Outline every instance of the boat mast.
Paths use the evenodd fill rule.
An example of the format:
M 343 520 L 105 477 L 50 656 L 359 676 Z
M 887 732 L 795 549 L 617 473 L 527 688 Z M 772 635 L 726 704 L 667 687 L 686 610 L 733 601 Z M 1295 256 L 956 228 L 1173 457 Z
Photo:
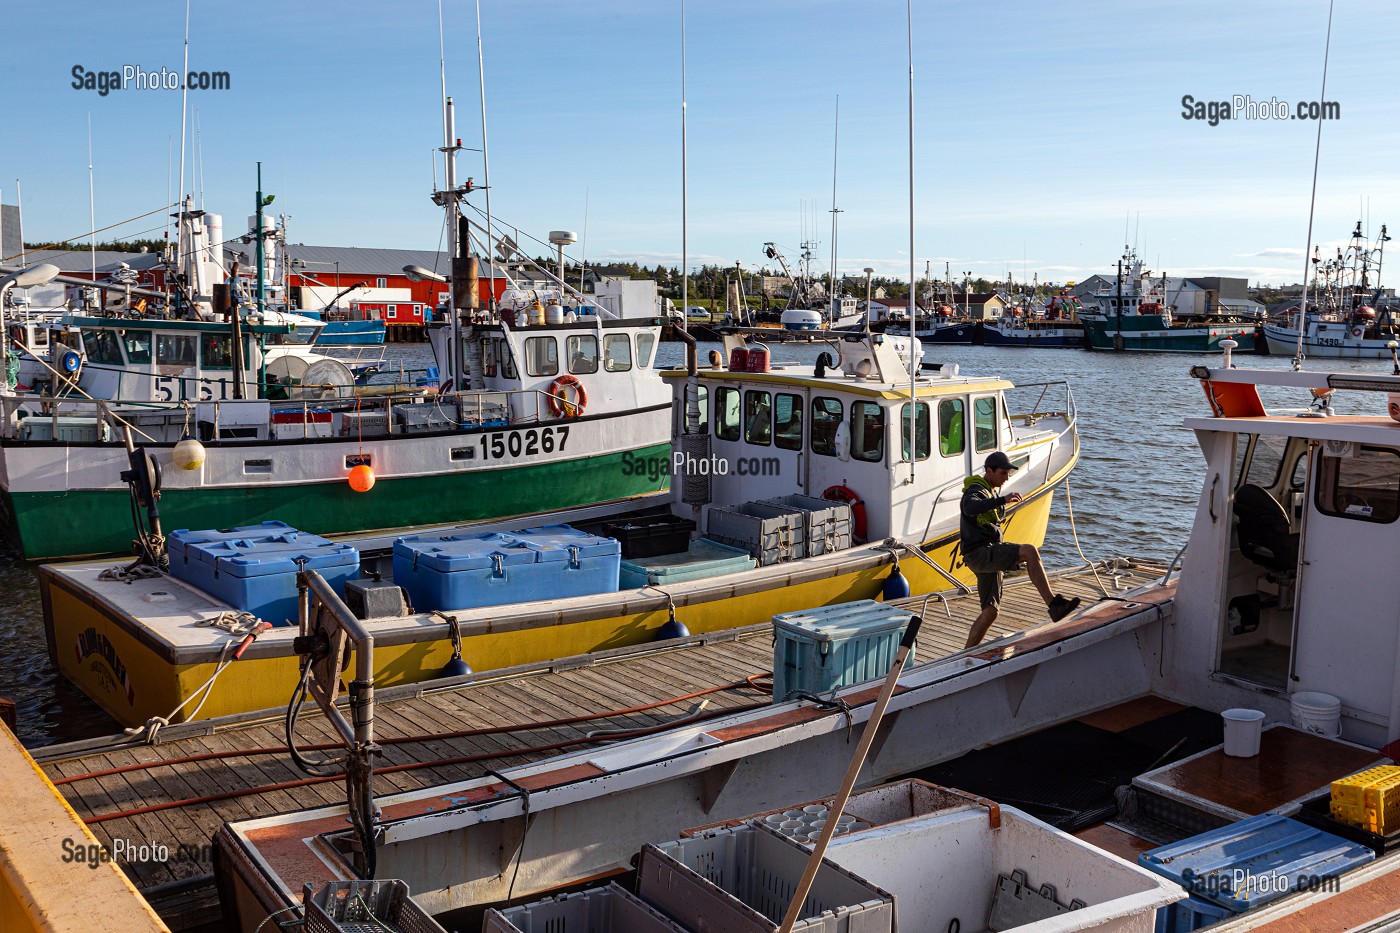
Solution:
M 1311 252 L 1317 182 L 1323 120 L 1318 120 L 1307 233 L 1304 255 L 1304 287 L 1301 306 L 1299 310 L 1297 343 L 1292 365 L 1295 371 L 1301 370 L 1303 356 L 1304 336 L 1306 328 L 1309 281 L 1308 276 L 1309 255 Z M 1325 43 L 1323 70 L 1319 100 L 1326 100 L 1325 91 L 1328 60 L 1330 53 L 1330 37 L 1334 0 L 1329 0 L 1328 24 Z
M 915 382 L 918 371 L 916 325 L 917 320 L 915 230 L 915 190 L 914 183 L 915 161 L 914 134 L 914 68 L 912 26 L 912 0 L 906 0 L 907 38 L 909 66 L 908 87 L 909 175 L 909 258 L 910 262 L 909 377 L 909 411 L 908 434 L 910 441 L 910 452 L 909 456 L 910 472 L 909 483 L 913 485 L 917 455 L 917 441 L 915 431 Z
M 486 252 L 492 268 L 490 283 L 488 287 L 488 310 L 492 320 L 496 320 L 496 293 L 494 282 L 495 257 L 492 253 L 494 242 L 489 173 L 489 147 L 487 136 L 486 99 L 484 85 L 484 57 L 480 13 L 480 0 L 476 0 L 476 8 L 479 84 L 482 125 L 483 185 L 485 192 L 486 232 Z M 441 8 L 439 4 L 440 19 L 441 21 Z
M 833 142 L 833 188 L 831 213 L 832 217 L 832 232 L 830 282 L 828 301 L 829 324 L 835 324 L 839 318 L 836 277 L 837 273 L 837 254 L 838 216 L 840 212 L 837 206 L 837 160 L 839 136 L 839 93 L 836 97 Z

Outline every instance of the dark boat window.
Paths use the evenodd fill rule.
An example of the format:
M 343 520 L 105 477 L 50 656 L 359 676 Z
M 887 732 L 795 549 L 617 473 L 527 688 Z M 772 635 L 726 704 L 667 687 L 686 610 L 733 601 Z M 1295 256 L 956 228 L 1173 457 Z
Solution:
M 484 376 L 493 379 L 497 373 L 497 341 L 489 337 L 481 337 L 479 344 Z
M 843 405 L 838 399 L 826 397 L 815 397 L 812 402 L 812 417 L 810 447 L 812 453 L 825 456 L 837 456 L 836 435 L 843 416 Z
M 774 412 L 775 424 L 774 444 L 777 448 L 789 450 L 802 450 L 802 431 L 803 401 L 800 396 L 783 393 L 776 395 Z
M 974 414 L 975 449 L 978 453 L 996 449 L 998 445 L 997 428 L 997 404 L 995 396 L 985 396 L 974 399 Z
M 1321 456 L 1316 496 L 1316 506 L 1321 513 L 1341 518 L 1379 523 L 1393 523 L 1400 514 L 1400 454 L 1396 450 L 1361 446 L 1358 456 Z
M 156 364 L 161 365 L 191 367 L 195 366 L 195 346 L 193 337 L 186 335 L 160 334 L 156 340 Z
M 597 337 L 591 334 L 571 336 L 567 338 L 566 347 L 569 364 L 569 371 L 574 374 L 589 374 L 596 373 L 598 369 L 598 344 Z
M 851 455 L 854 459 L 878 463 L 883 458 L 884 418 L 883 410 L 877 403 L 861 401 L 852 404 L 851 413 Z
M 525 345 L 526 371 L 530 377 L 553 376 L 558 374 L 559 368 L 557 340 L 551 336 L 526 338 Z
M 147 364 L 151 362 L 151 334 L 146 331 L 127 330 L 122 339 L 124 344 L 128 362 L 132 364 Z
M 770 392 L 749 389 L 745 394 L 745 440 L 750 444 L 770 446 L 772 437 L 772 406 Z
M 119 343 L 114 331 L 103 329 L 92 329 L 83 331 L 83 343 L 86 357 L 88 362 L 93 363 L 122 365 L 123 361 Z
M 717 390 L 716 403 L 715 434 L 719 440 L 737 441 L 740 436 L 740 407 L 741 403 L 740 392 L 737 388 L 722 387 Z
M 945 457 L 960 455 L 965 451 L 964 404 L 963 399 L 945 399 L 939 403 L 939 440 L 940 454 Z
M 232 369 L 232 337 L 225 335 L 210 334 L 201 337 L 201 352 L 203 369 Z
M 914 415 L 915 425 L 915 455 L 918 460 L 928 459 L 931 453 L 930 434 L 930 413 L 928 403 L 917 402 Z M 909 403 L 904 403 L 901 408 L 900 417 L 903 456 L 905 460 L 910 459 L 909 424 L 910 418 Z

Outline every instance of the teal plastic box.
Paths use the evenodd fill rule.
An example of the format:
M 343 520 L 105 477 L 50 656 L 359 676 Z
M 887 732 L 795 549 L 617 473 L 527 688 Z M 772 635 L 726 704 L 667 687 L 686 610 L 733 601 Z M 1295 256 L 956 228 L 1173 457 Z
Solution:
M 774 674 L 773 700 L 780 703 L 797 691 L 819 694 L 885 676 L 893 664 L 903 633 L 914 614 L 879 602 L 864 600 L 855 602 L 782 614 L 773 617 L 775 639 L 773 668 Z
M 636 589 L 648 586 L 662 586 L 690 580 L 702 579 L 754 569 L 757 563 L 747 551 L 705 539 L 690 540 L 687 550 L 677 553 L 621 561 L 620 589 Z

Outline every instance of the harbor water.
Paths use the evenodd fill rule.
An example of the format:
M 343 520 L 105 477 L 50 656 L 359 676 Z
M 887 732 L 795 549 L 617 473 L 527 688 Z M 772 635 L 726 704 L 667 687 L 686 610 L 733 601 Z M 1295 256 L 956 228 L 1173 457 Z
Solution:
M 926 347 L 925 361 L 957 364 L 967 374 L 1001 376 L 1019 384 L 1067 381 L 1077 404 L 1082 447 L 1080 464 L 1056 498 L 1043 553 L 1050 568 L 1115 557 L 1172 558 L 1186 541 L 1200 489 L 1203 460 L 1182 419 L 1209 414 L 1200 383 L 1187 374 L 1192 365 L 1219 365 L 1219 357 L 983 347 Z M 0 694 L 16 701 L 20 739 L 31 746 L 117 732 L 119 727 L 53 672 L 45 641 L 35 566 L 11 557 L 0 557 Z M 419 369 L 431 363 L 431 352 L 424 344 L 389 346 L 390 368 Z M 1311 361 L 1307 368 L 1389 374 L 1388 361 Z M 773 345 L 773 362 L 813 362 L 823 345 Z M 1288 358 L 1238 356 L 1239 367 L 1289 369 Z M 1265 396 L 1265 406 L 1303 409 L 1310 399 L 1301 389 L 1293 396 Z M 679 365 L 684 347 L 668 342 L 658 352 L 658 366 Z M 1385 412 L 1385 396 L 1376 394 L 1372 408 L 1377 415 Z M 1049 392 L 1047 405 L 1063 398 L 1063 392 Z M 717 345 L 700 344 L 701 359 Z M 1351 405 L 1368 404 L 1364 396 Z

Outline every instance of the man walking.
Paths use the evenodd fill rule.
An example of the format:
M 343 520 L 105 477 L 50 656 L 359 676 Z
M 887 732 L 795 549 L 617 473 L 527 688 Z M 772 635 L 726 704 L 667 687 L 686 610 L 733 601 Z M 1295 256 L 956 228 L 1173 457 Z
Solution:
M 997 617 L 1004 571 L 1015 569 L 1024 563 L 1032 582 L 1047 606 L 1052 621 L 1060 621 L 1082 602 L 1078 597 L 1070 599 L 1052 593 L 1038 550 L 1034 545 L 1003 542 L 1001 525 L 1007 506 L 1020 502 L 1023 497 L 1018 493 L 996 494 L 1016 468 L 1004 452 L 995 451 L 986 458 L 983 474 L 966 478 L 961 503 L 961 548 L 964 563 L 977 577 L 981 611 L 971 628 L 966 647 L 979 644 Z

